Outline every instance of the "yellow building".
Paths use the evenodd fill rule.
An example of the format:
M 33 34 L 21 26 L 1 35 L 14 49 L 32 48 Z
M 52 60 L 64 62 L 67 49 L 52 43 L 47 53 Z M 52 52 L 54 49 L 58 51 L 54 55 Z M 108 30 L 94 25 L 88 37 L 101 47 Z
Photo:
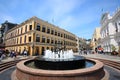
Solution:
M 76 49 L 77 43 L 76 36 L 73 34 L 65 30 L 51 24 L 36 17 L 33 17 L 29 19 L 13 28 L 6 32 L 5 37 L 5 43 L 6 49 L 10 50 L 14 50 L 20 53 L 22 53 L 25 49 L 30 53 L 28 54 L 33 55 L 37 53 L 40 54 L 44 54 L 44 50 L 48 49 L 52 50 L 56 47 L 58 43 L 61 43 L 61 47 L 64 48 L 69 49 L 73 49 L 73 51 L 77 51 L 77 47 Z
M 98 40 L 99 40 L 101 36 L 100 33 L 100 27 L 97 27 L 94 32 L 92 38 L 91 42 L 91 46 L 93 49 L 94 51 L 95 49 L 95 48 L 99 46 Z

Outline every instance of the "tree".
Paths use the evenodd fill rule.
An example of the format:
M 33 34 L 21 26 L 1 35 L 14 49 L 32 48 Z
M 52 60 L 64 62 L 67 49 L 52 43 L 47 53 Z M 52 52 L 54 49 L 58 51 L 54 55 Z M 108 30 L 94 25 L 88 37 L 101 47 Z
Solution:
M 112 51 L 115 51 L 116 49 L 116 48 L 112 43 Z
M 118 55 L 120 56 L 120 45 L 119 48 L 118 52 L 119 54 Z

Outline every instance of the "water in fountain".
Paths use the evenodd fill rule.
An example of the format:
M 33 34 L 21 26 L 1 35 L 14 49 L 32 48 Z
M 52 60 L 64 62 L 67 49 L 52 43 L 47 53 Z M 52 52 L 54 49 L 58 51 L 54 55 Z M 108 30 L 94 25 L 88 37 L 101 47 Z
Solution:
M 53 59 L 67 59 L 74 58 L 72 48 L 71 50 L 63 51 L 63 50 L 55 52 L 53 50 L 53 52 L 50 50 L 46 50 L 45 53 L 44 58 Z
M 71 50 L 67 50 L 67 51 L 56 49 L 56 50 L 52 52 L 52 51 L 47 49 L 46 51 L 45 49 L 45 55 L 43 56 L 36 57 L 33 61 L 36 68 L 48 70 L 70 70 L 74 69 L 85 68 L 86 62 L 85 58 L 83 56 L 79 56 L 73 55 L 73 51 Z

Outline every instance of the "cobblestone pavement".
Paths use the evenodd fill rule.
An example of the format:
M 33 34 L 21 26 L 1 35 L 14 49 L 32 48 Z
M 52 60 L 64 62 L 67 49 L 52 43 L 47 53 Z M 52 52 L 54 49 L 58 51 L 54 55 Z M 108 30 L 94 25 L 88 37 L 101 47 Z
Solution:
M 120 72 L 108 66 L 104 66 L 104 67 L 108 72 L 110 76 L 109 75 L 109 80 L 120 80 Z M 7 70 L 2 73 L 0 73 L 0 80 L 11 80 L 11 76 L 12 72 L 17 68 L 15 67 L 11 67 L 11 68 Z
M 110 60 L 117 61 L 118 62 L 119 61 L 120 63 L 120 57 L 116 56 L 107 55 L 99 54 L 86 54 L 88 55 L 81 54 L 81 56 L 90 57 L 94 58 L 98 58 Z M 120 72 L 115 69 L 108 66 L 104 66 L 104 68 L 108 71 L 109 75 L 110 75 L 109 80 L 120 80 Z M 7 70 L 2 73 L 0 73 L 0 80 L 12 80 L 10 79 L 11 77 L 12 72 L 17 68 L 15 67 L 11 67 L 11 68 Z M 7 62 L 8 61 L 15 60 L 13 58 L 9 58 L 8 59 L 1 61 L 3 62 Z M 19 56 L 18 59 L 21 58 L 26 58 L 24 57 Z M 76 53 L 76 55 L 80 55 L 78 54 Z
M 12 67 L 7 70 L 1 73 L 0 74 L 0 80 L 11 80 L 11 76 L 12 72 L 16 69 L 16 67 Z
M 109 75 L 109 80 L 120 80 L 120 72 L 115 69 L 112 68 L 108 66 L 104 66 L 104 68 L 108 71 Z

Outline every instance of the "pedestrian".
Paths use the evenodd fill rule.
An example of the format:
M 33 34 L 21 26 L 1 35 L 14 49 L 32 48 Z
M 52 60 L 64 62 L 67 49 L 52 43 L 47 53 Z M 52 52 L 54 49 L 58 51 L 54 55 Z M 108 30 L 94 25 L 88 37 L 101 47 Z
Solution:
M 6 56 L 3 52 L 0 56 L 0 61 L 6 57 Z
M 97 47 L 96 49 L 95 47 L 95 53 L 99 52 L 98 51 Z
M 24 56 L 27 56 L 27 52 L 28 51 L 24 50 Z
M 87 50 L 84 50 L 84 54 L 88 55 L 87 54 Z

